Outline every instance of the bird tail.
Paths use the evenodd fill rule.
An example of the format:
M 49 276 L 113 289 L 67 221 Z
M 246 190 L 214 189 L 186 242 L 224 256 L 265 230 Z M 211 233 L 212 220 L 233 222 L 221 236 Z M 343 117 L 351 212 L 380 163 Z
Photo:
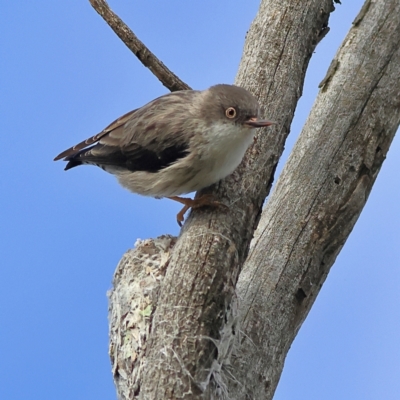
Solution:
M 82 161 L 79 160 L 79 158 L 72 157 L 70 160 L 66 160 L 64 161 L 68 161 L 64 169 L 66 171 L 70 169 L 83 164 Z
M 82 155 L 85 153 L 89 153 L 89 152 L 94 146 L 87 148 L 76 152 L 64 158 L 63 161 L 68 161 L 64 169 L 66 171 L 77 166 L 82 165 L 84 164 Z

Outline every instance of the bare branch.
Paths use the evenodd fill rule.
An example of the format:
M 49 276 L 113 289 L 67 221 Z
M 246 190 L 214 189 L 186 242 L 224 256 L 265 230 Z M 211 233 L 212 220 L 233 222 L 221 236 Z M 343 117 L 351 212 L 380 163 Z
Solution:
M 136 36 L 132 31 L 109 7 L 105 0 L 89 0 L 92 6 L 107 23 L 117 35 L 136 56 L 141 61 L 143 65 L 150 69 L 155 76 L 161 81 L 161 83 L 171 91 L 184 90 L 192 89 L 188 85 L 181 80 L 160 61 Z
M 173 249 L 174 238 L 160 238 L 143 244 L 124 258 L 118 268 L 110 298 L 111 349 L 114 375 L 120 399 L 141 398 L 272 398 L 288 348 L 312 304 L 331 266 L 349 234 L 363 207 L 387 152 L 400 118 L 399 80 L 400 6 L 396 0 L 374 1 L 357 22 L 339 52 L 324 82 L 315 106 L 264 213 L 257 238 L 238 284 L 239 303 L 236 298 L 235 285 L 261 212 L 263 201 L 271 186 L 274 169 L 281 154 L 302 88 L 307 65 L 315 46 L 328 29 L 327 23 L 332 7 L 332 0 L 308 0 L 303 2 L 262 0 L 258 14 L 249 31 L 236 83 L 254 92 L 266 108 L 266 115 L 279 122 L 276 131 L 262 132 L 237 172 L 210 190 L 231 205 L 229 213 L 204 209 L 193 211 Z M 241 340 L 230 360 L 232 344 L 239 335 Z M 137 309 L 148 320 L 137 319 Z
M 261 212 L 263 202 L 271 186 L 273 173 L 283 148 L 301 91 L 308 63 L 318 41 L 320 32 L 325 29 L 332 7 L 332 0 L 308 0 L 306 5 L 302 2 L 265 0 L 261 4 L 259 12 L 248 33 L 243 57 L 236 84 L 252 91 L 266 107 L 266 116 L 279 122 L 276 129 L 261 133 L 240 167 L 230 177 L 209 190 L 231 206 L 228 213 L 206 209 L 194 210 L 189 217 L 173 250 L 158 299 L 157 307 L 152 316 L 152 327 L 147 344 L 146 357 L 140 388 L 141 398 L 183 398 L 186 393 L 188 398 L 200 398 L 204 392 L 214 389 L 218 391 L 225 390 L 219 375 L 221 349 L 229 348 L 229 340 L 224 340 L 226 323 L 232 324 L 232 301 L 235 297 L 235 285 L 241 267 L 247 255 L 250 242 Z
M 320 290 L 333 264 L 354 226 L 366 202 L 400 122 L 400 3 L 396 0 L 387 0 L 379 2 L 371 2 L 368 10 L 364 7 L 337 53 L 320 92 L 299 138 L 265 208 L 253 242 L 253 247 L 238 282 L 237 291 L 240 301 L 241 329 L 244 335 L 235 355 L 233 366 L 236 379 L 243 384 L 230 391 L 232 398 L 271 399 L 279 379 L 285 358 L 293 340 Z

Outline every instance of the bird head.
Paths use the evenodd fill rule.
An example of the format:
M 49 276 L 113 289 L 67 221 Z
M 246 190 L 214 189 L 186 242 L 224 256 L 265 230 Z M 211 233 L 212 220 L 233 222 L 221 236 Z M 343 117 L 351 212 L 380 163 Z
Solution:
M 203 111 L 204 116 L 210 121 L 217 121 L 221 123 L 240 125 L 245 128 L 257 128 L 266 127 L 274 124 L 274 122 L 260 118 L 260 109 L 259 104 L 255 96 L 245 89 L 237 86 L 223 84 L 219 84 L 211 87 L 204 92 Z

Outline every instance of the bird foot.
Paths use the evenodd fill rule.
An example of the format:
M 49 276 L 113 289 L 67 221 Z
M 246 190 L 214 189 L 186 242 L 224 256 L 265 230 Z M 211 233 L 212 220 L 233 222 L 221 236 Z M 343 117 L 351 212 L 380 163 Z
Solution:
M 180 227 L 181 227 L 184 220 L 184 215 L 190 208 L 194 209 L 206 206 L 217 207 L 221 207 L 226 209 L 230 208 L 223 203 L 219 201 L 215 200 L 214 196 L 210 194 L 205 194 L 195 199 L 173 196 L 168 198 L 175 201 L 185 205 L 177 215 L 177 221 Z

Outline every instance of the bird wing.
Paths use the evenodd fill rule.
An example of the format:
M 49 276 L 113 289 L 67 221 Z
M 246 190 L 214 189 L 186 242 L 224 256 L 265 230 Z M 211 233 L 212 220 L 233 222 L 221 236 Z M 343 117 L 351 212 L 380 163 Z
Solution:
M 97 142 L 110 133 L 115 130 L 122 127 L 137 110 L 137 108 L 125 114 L 117 119 L 107 126 L 104 130 L 97 134 L 87 139 L 64 151 L 55 157 L 54 160 L 55 161 L 73 156 L 78 153 L 83 149 Z
M 136 171 L 144 171 L 155 172 L 170 165 L 188 154 L 189 142 L 192 136 L 192 131 L 185 124 L 188 119 L 187 110 L 187 104 L 194 91 L 171 93 L 160 97 L 140 108 L 127 113 L 106 127 L 103 131 L 68 149 L 58 155 L 55 160 L 63 159 L 69 162 L 65 168 L 68 169 L 83 163 L 93 164 L 103 167 L 114 167 Z

